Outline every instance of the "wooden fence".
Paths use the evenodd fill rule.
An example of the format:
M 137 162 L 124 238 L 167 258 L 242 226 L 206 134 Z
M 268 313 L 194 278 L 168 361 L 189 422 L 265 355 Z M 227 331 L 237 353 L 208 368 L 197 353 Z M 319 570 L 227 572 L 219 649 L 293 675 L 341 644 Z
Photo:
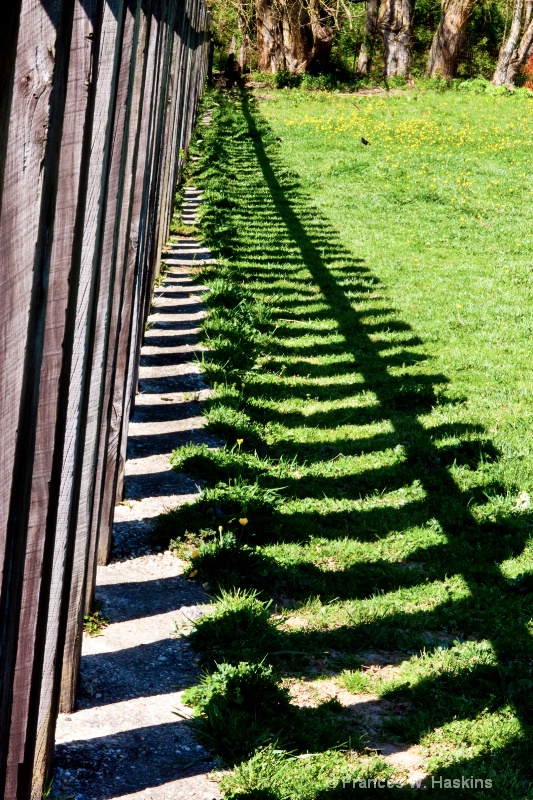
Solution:
M 80 659 L 83 619 L 92 596 L 97 563 L 105 563 L 110 549 L 113 509 L 120 485 L 129 416 L 134 398 L 141 342 L 162 243 L 168 234 L 174 191 L 207 71 L 210 20 L 204 0 L 11 0 L 3 5 L 0 38 L 0 676 L 0 795 L 8 799 L 40 798 L 51 756 L 57 710 L 72 711 Z

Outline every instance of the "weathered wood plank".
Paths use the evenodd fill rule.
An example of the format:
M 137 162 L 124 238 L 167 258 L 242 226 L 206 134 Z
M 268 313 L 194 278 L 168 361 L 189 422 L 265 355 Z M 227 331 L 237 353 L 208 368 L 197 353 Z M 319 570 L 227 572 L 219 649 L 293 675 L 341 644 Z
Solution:
M 2 677 L 0 700 L 0 793 L 9 798 L 16 790 L 10 773 L 10 783 L 6 786 L 8 746 L 19 750 L 25 745 L 25 718 L 17 716 L 11 729 L 11 708 L 22 699 L 12 693 L 16 667 L 27 675 L 32 672 L 33 642 L 18 641 L 23 590 L 40 576 L 39 553 L 26 552 L 28 519 L 39 392 L 39 377 L 44 335 L 44 320 L 50 252 L 50 243 L 58 168 L 57 150 L 62 126 L 65 89 L 60 71 L 69 67 L 61 62 L 66 50 L 60 45 L 57 27 L 63 21 L 62 34 L 69 41 L 69 20 L 62 18 L 65 9 L 59 3 L 47 13 L 38 0 L 23 0 L 20 11 L 20 22 L 14 71 L 0 220 L 0 238 L 2 325 L 0 332 L 0 410 L 3 426 L 0 453 L 0 540 L 2 544 L 2 576 L 0 606 L 0 673 Z
M 80 254 L 78 245 L 85 203 L 87 160 L 85 137 L 91 126 L 93 109 L 91 80 L 93 56 L 92 42 L 97 6 L 97 0 L 85 0 L 84 5 L 75 3 L 70 49 L 64 120 L 59 157 L 58 187 L 50 262 L 32 485 L 28 529 L 28 548 L 27 563 L 41 564 L 40 579 L 25 582 L 19 640 L 20 652 L 30 651 L 33 640 L 33 664 L 31 675 L 17 667 L 14 693 L 21 698 L 18 708 L 27 721 L 24 751 L 10 750 L 10 766 L 14 776 L 19 775 L 18 794 L 41 797 L 57 711 L 58 653 L 61 643 L 70 580 L 72 540 L 68 535 L 67 519 L 58 513 L 61 473 L 69 459 L 66 419 L 69 400 L 69 379 L 73 348 L 73 336 L 79 281 Z
M 0 205 L 4 181 L 4 171 L 8 140 L 9 128 L 11 113 L 11 103 L 13 95 L 14 79 L 21 6 L 21 0 L 12 0 L 2 11 L 2 25 L 0 29 L 0 74 L 3 78 L 0 82 Z
M 65 460 L 59 502 L 59 515 L 68 519 L 69 532 L 75 531 L 75 542 L 64 650 L 60 700 L 61 711 L 69 712 L 73 708 L 80 660 L 90 526 L 91 520 L 100 388 L 98 371 L 93 375 L 93 356 L 98 348 L 95 333 L 100 297 L 109 295 L 110 272 L 100 263 L 103 223 L 107 207 L 107 190 L 116 105 L 115 98 L 119 69 L 124 21 L 124 2 L 106 2 L 102 11 L 99 38 L 95 43 L 99 54 L 95 70 L 95 112 L 91 138 L 90 160 L 87 184 L 87 196 L 81 245 L 80 283 L 74 337 L 67 430 L 73 434 L 67 448 L 70 458 Z M 75 420 L 79 423 L 74 431 Z
M 146 61 L 146 85 L 144 94 L 139 147 L 138 179 L 136 185 L 132 216 L 132 225 L 130 233 L 128 259 L 135 258 L 135 273 L 134 292 L 131 313 L 131 322 L 127 356 L 128 362 L 125 373 L 124 398 L 117 464 L 117 481 L 115 501 L 120 502 L 123 498 L 124 467 L 126 458 L 127 432 L 134 392 L 133 379 L 137 355 L 137 342 L 139 338 L 139 308 L 142 302 L 142 297 L 146 264 L 145 254 L 146 240 L 149 235 L 148 218 L 151 185 L 150 181 L 153 164 L 153 146 L 157 117 L 156 112 L 158 101 L 158 58 L 161 42 L 161 29 L 152 18 L 147 42 Z
M 140 268 L 138 278 L 139 286 L 135 301 L 135 316 L 130 355 L 130 374 L 128 378 L 130 407 L 124 420 L 117 484 L 116 500 L 121 501 L 123 476 L 121 472 L 124 466 L 126 455 L 127 436 L 124 432 L 134 405 L 134 398 L 136 391 L 140 350 L 144 333 L 144 311 L 151 294 L 150 279 L 150 256 L 153 233 L 153 211 L 154 199 L 153 184 L 156 165 L 155 160 L 159 96 L 161 76 L 161 63 L 162 29 L 158 24 L 152 24 L 151 29 L 149 62 L 153 71 L 153 100 L 150 113 L 150 128 L 147 147 L 148 155 L 145 171 L 145 204 L 143 209 L 142 234 L 139 244 L 139 260 Z
M 82 243 L 80 288 L 71 383 L 73 398 L 79 385 L 80 395 L 80 420 L 72 479 L 72 497 L 69 499 L 68 471 L 65 471 L 60 499 L 60 509 L 65 505 L 69 510 L 69 527 L 76 530 L 76 536 L 70 592 L 69 609 L 64 650 L 60 700 L 60 710 L 71 711 L 74 704 L 80 658 L 91 523 L 98 427 L 101 372 L 93 368 L 98 362 L 98 351 L 103 345 L 103 339 L 95 336 L 97 321 L 102 323 L 101 301 L 109 295 L 110 270 L 101 261 L 104 220 L 107 209 L 107 186 L 109 177 L 115 117 L 116 95 L 124 27 L 124 1 L 105 2 L 102 15 L 96 83 L 95 116 L 92 138 L 85 221 Z M 73 406 L 69 411 L 74 415 L 77 411 Z
M 117 228 L 122 214 L 124 161 L 128 141 L 131 105 L 130 96 L 133 69 L 135 64 L 139 30 L 140 4 L 137 0 L 126 0 L 116 93 L 116 108 L 111 147 L 106 209 L 102 224 L 100 288 L 94 338 L 93 365 L 89 406 L 99 408 L 95 434 L 96 441 L 94 453 L 95 468 L 92 492 L 93 497 L 89 539 L 85 607 L 89 607 L 94 591 L 96 573 L 103 480 L 105 469 L 106 441 L 109 405 L 109 396 L 106 392 L 107 364 L 111 345 L 110 341 L 116 308 L 114 304 L 117 284 L 116 267 L 116 244 Z
M 130 102 L 129 124 L 122 179 L 123 202 L 116 232 L 115 254 L 116 262 L 116 274 L 106 370 L 106 382 L 104 400 L 107 417 L 102 432 L 104 448 L 102 452 L 102 483 L 99 520 L 98 563 L 107 563 L 111 545 L 111 532 L 116 486 L 116 470 L 119 433 L 122 421 L 123 364 L 121 358 L 121 339 L 125 336 L 127 348 L 130 321 L 134 260 L 129 265 L 126 256 L 134 193 L 138 154 L 142 104 L 146 72 L 145 49 L 149 29 L 150 17 L 141 6 L 138 11 L 139 19 L 138 39 L 129 96 Z
M 163 137 L 161 186 L 158 203 L 159 207 L 159 225 L 157 251 L 158 264 L 157 268 L 159 269 L 160 256 L 162 248 L 168 236 L 168 228 L 167 224 L 169 196 L 174 194 L 174 187 L 170 185 L 172 179 L 173 165 L 172 153 L 174 152 L 175 144 L 178 100 L 178 95 L 176 91 L 177 77 L 177 71 L 179 67 L 179 41 L 174 23 L 171 28 L 172 44 L 171 42 L 172 51 L 168 84 L 166 93 L 167 97 L 168 109 Z
M 142 281 L 136 327 L 137 334 L 136 340 L 132 345 L 132 373 L 131 377 L 132 395 L 131 410 L 134 406 L 134 394 L 138 381 L 138 367 L 145 325 L 151 303 L 153 278 L 157 267 L 154 244 L 155 232 L 155 223 L 157 212 L 157 192 L 159 172 L 159 154 L 160 150 L 158 138 L 160 129 L 158 122 L 159 117 L 156 113 L 154 120 L 154 131 L 151 144 L 151 168 L 149 176 L 149 200 L 146 213 L 146 221 L 147 235 L 144 242 Z M 183 14 L 184 4 L 179 3 L 179 10 Z M 125 460 L 125 448 L 121 458 Z M 159 73 L 159 82 L 163 74 Z

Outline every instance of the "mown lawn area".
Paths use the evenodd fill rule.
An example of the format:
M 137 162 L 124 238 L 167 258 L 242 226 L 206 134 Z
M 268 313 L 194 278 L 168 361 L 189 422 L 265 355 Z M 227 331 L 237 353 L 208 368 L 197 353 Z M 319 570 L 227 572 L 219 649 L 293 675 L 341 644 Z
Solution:
M 211 288 L 202 336 L 211 348 L 203 364 L 215 390 L 206 407 L 209 426 L 227 442 L 217 453 L 195 446 L 174 453 L 175 467 L 207 482 L 200 501 L 160 519 L 160 533 L 190 565 L 188 574 L 220 594 L 217 609 L 199 620 L 191 637 L 210 676 L 190 694 L 199 733 L 236 770 L 223 784 L 228 798 L 323 800 L 375 793 L 367 778 L 403 783 L 380 793 L 403 797 L 417 778 L 465 797 L 533 798 L 533 549 L 532 542 L 533 454 L 532 341 L 533 318 L 533 99 L 521 91 L 513 95 L 453 91 L 339 96 L 290 90 L 266 94 L 207 95 L 214 123 L 200 129 L 192 151 L 200 155 L 189 178 L 205 192 L 200 234 L 220 263 L 198 274 Z

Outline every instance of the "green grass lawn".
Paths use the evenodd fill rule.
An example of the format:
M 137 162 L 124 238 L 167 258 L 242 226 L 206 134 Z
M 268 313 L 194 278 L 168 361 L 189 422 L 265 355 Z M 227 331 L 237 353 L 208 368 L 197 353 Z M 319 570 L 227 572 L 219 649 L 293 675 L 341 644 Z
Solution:
M 271 664 L 278 683 L 292 693 L 290 726 L 270 720 L 245 757 L 228 743 L 218 751 L 237 769 L 224 783 L 228 797 L 306 800 L 375 795 L 364 783 L 365 776 L 406 780 L 409 767 L 387 757 L 389 744 L 416 755 L 419 771 L 440 779 L 489 781 L 455 788 L 454 797 L 533 798 L 533 662 L 532 541 L 533 456 L 532 339 L 533 102 L 526 97 L 450 92 L 413 92 L 369 96 L 281 91 L 265 97 L 208 95 L 215 123 L 201 130 L 194 148 L 201 158 L 190 180 L 205 190 L 202 236 L 220 262 L 201 275 L 214 288 L 203 336 L 213 350 L 204 363 L 216 390 L 206 409 L 211 428 L 226 440 L 226 449 L 187 448 L 174 455 L 176 467 L 208 482 L 202 500 L 160 520 L 161 529 L 179 553 L 191 556 L 189 575 L 227 593 L 216 615 L 197 625 L 196 642 L 207 670 L 224 661 Z M 381 711 L 370 722 L 364 708 L 370 701 Z M 214 718 L 200 706 L 204 734 Z M 403 796 L 409 789 L 388 788 L 382 793 Z M 257 593 L 246 596 L 231 594 L 235 586 Z M 346 778 L 357 778 L 356 788 L 342 787 Z

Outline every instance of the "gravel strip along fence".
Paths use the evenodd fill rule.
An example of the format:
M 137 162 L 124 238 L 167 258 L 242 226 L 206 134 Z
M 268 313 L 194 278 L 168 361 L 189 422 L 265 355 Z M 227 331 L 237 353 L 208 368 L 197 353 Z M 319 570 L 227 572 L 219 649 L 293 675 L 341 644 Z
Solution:
M 125 500 L 115 510 L 111 563 L 98 568 L 96 596 L 111 624 L 97 637 L 84 636 L 79 693 L 75 713 L 60 716 L 57 728 L 54 787 L 59 797 L 69 796 L 79 800 L 130 799 L 173 800 L 213 800 L 220 797 L 216 781 L 207 778 L 216 765 L 207 751 L 197 743 L 182 719 L 172 713 L 174 708 L 187 715 L 191 712 L 180 704 L 180 692 L 197 681 L 195 657 L 185 638 L 176 637 L 176 627 L 187 626 L 208 599 L 196 584 L 183 578 L 179 560 L 153 546 L 151 535 L 154 519 L 160 512 L 194 498 L 198 491 L 194 482 L 170 468 L 169 455 L 174 448 L 187 443 L 219 443 L 203 431 L 202 400 L 209 393 L 193 357 L 201 350 L 197 340 L 199 322 L 205 313 L 202 303 L 203 287 L 193 284 L 189 265 L 211 257 L 195 240 L 174 239 L 165 260 L 170 269 L 156 294 L 141 354 L 140 389 L 130 427 L 125 475 Z M 195 209 L 201 200 L 195 190 L 186 190 L 185 206 L 190 224 L 196 221 Z M 187 203 L 193 197 L 194 211 Z

